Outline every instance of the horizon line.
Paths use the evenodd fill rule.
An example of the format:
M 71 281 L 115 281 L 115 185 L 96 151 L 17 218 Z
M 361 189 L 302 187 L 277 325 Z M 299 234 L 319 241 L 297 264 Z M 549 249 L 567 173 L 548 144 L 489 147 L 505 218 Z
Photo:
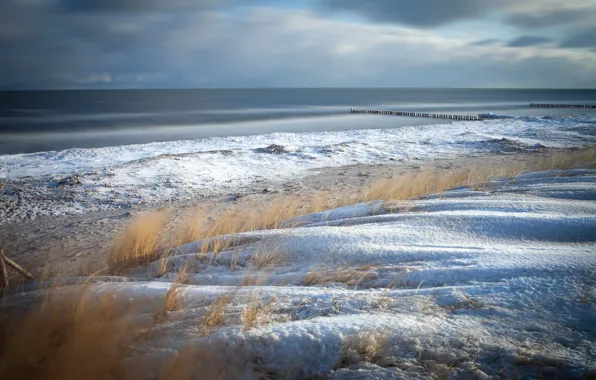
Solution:
M 183 91 L 195 91 L 208 90 L 212 91 L 227 90 L 325 90 L 397 90 L 401 89 L 418 90 L 540 90 L 573 91 L 596 91 L 596 88 L 560 88 L 538 87 L 413 87 L 409 86 L 399 87 L 387 86 L 365 87 L 336 86 L 320 87 L 306 87 L 276 86 L 274 87 L 167 87 L 145 88 L 132 87 L 128 88 L 119 88 L 115 87 L 109 88 L 104 87 L 98 88 L 68 88 L 8 89 L 0 89 L 0 92 L 55 92 L 78 91 L 170 91 L 174 90 Z

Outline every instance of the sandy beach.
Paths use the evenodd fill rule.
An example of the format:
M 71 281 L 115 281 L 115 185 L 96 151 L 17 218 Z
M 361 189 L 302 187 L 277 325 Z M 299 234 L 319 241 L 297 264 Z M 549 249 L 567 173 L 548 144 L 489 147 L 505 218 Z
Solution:
M 36 274 L 37 280 L 15 289 L 25 291 L 8 295 L 4 307 L 17 317 L 24 305 L 33 305 L 45 294 L 41 315 L 31 314 L 23 330 L 9 330 L 32 339 L 11 340 L 12 344 L 35 345 L 31 341 L 50 342 L 70 322 L 77 345 L 64 344 L 70 355 L 91 355 L 106 344 L 111 355 L 97 356 L 96 371 L 144 371 L 171 374 L 174 369 L 181 379 L 198 373 L 229 378 L 257 378 L 328 379 L 369 378 L 426 378 L 487 379 L 531 376 L 580 379 L 590 376 L 594 350 L 594 308 L 596 296 L 594 241 L 596 185 L 594 150 L 544 151 L 540 153 L 497 155 L 379 165 L 356 165 L 322 169 L 291 181 L 257 183 L 232 195 L 166 206 L 168 221 L 162 230 L 151 208 L 33 220 L 2 226 L 6 252 Z M 221 232 L 176 243 L 174 237 L 198 211 L 215 226 L 222 217 Z M 271 207 L 280 197 L 287 202 L 297 202 L 295 216 L 251 229 L 242 219 L 269 220 Z M 513 167 L 505 177 L 486 177 L 485 182 L 449 187 L 449 177 Z M 421 182 L 421 198 L 391 201 L 387 196 L 416 179 L 448 182 L 433 193 L 436 183 Z M 312 205 L 318 194 L 327 194 L 326 200 L 339 205 L 314 212 L 299 212 L 300 205 Z M 377 189 L 368 202 L 345 201 L 346 195 L 359 194 L 366 188 Z M 565 170 L 547 163 L 558 154 L 573 159 L 553 161 Z M 108 251 L 113 235 L 131 225 Z M 72 368 L 67 358 L 58 368 Z M 230 207 L 238 213 L 221 217 Z M 428 176 L 426 169 L 437 173 L 437 177 Z M 20 367 L 7 367 L 10 375 Z M 534 166 L 541 171 L 519 169 Z M 468 183 L 462 177 L 453 183 Z M 48 292 L 35 291 L 48 286 Z
M 193 201 L 166 202 L 149 207 L 140 205 L 127 209 L 103 212 L 91 212 L 79 215 L 40 218 L 0 225 L 0 242 L 5 251 L 36 275 L 45 270 L 56 276 L 89 275 L 105 264 L 108 242 L 136 216 L 143 213 L 160 209 L 168 210 L 169 216 L 163 235 L 163 244 L 167 245 L 170 239 L 180 227 L 197 209 L 213 218 L 232 206 L 258 210 L 276 198 L 297 199 L 305 205 L 309 204 L 309 198 L 318 193 L 333 194 L 338 198 L 345 194 L 353 194 L 363 190 L 380 180 L 423 170 L 434 170 L 446 172 L 487 166 L 506 167 L 521 162 L 532 163 L 561 150 L 543 149 L 539 152 L 522 154 L 482 155 L 445 160 L 440 159 L 424 161 L 420 160 L 373 165 L 356 165 L 318 169 L 289 181 L 279 182 L 258 181 L 229 194 L 207 197 Z

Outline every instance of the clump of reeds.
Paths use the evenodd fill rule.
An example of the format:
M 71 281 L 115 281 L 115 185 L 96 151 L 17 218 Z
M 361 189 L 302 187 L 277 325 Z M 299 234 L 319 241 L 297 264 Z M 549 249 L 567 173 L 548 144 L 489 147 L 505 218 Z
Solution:
M 438 170 L 423 169 L 417 172 L 403 174 L 394 178 L 381 180 L 374 183 L 368 188 L 364 190 L 361 199 L 365 201 L 380 200 L 391 201 L 412 199 L 431 194 L 436 194 L 449 189 L 461 186 L 468 186 L 474 188 L 481 188 L 486 181 L 502 178 L 511 178 L 527 172 L 558 169 L 569 169 L 577 167 L 583 167 L 592 168 L 596 167 L 596 148 L 573 151 L 559 152 L 540 157 L 536 160 L 527 160 L 501 167 L 497 167 L 485 165 L 480 165 L 464 169 L 442 171 Z
M 271 307 L 274 300 L 271 296 L 267 301 L 262 301 L 258 295 L 253 295 L 248 298 L 246 303 L 241 312 L 240 319 L 244 331 L 249 330 L 256 326 L 268 323 L 271 319 Z
M 218 297 L 211 302 L 202 318 L 201 326 L 203 333 L 208 334 L 216 327 L 221 326 L 225 324 L 225 314 L 224 309 L 226 305 L 230 300 L 232 295 L 231 294 L 228 294 Z
M 347 338 L 342 345 L 342 350 L 339 358 L 335 365 L 336 369 L 348 366 L 351 364 L 361 362 L 366 362 L 375 363 L 382 359 L 383 348 L 387 338 L 387 332 L 385 331 L 376 332 L 364 331 L 359 331 L 359 332 Z
M 136 334 L 148 325 L 144 323 L 127 318 L 135 308 L 129 305 L 122 307 L 127 302 L 108 292 L 99 294 L 89 291 L 84 287 L 69 291 L 52 290 L 47 292 L 43 298 L 33 303 L 25 310 L 12 310 L 4 315 L 2 322 L 2 342 L 0 350 L 0 379 L 99 379 L 108 378 L 113 373 L 123 373 L 122 360 L 130 354 L 128 347 L 135 341 Z
M 159 236 L 165 224 L 167 216 L 165 212 L 152 212 L 138 217 L 126 228 L 116 236 L 110 244 L 108 255 L 108 265 L 110 272 L 117 273 L 136 266 L 148 263 L 156 259 L 156 250 L 159 245 Z

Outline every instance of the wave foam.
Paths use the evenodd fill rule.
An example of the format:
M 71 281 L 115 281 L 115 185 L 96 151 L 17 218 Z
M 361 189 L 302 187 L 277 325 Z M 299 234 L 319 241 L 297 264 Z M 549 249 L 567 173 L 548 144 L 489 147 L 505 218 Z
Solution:
M 482 154 L 530 152 L 547 147 L 567 148 L 584 146 L 596 143 L 590 123 L 596 120 L 596 115 L 574 115 L 573 117 L 553 116 L 548 119 L 508 118 L 474 122 L 454 122 L 447 124 L 397 128 L 305 133 L 276 133 L 238 137 L 224 137 L 88 149 L 71 149 L 60 151 L 0 156 L 0 183 L 7 187 L 19 187 L 19 192 L 30 192 L 30 199 L 65 196 L 57 184 L 67 176 L 78 175 L 80 184 L 68 188 L 68 195 L 80 208 L 102 209 L 124 204 L 167 201 L 175 199 L 191 199 L 198 195 L 219 194 L 248 186 L 256 180 L 281 181 L 303 174 L 312 169 L 358 164 L 369 164 L 416 159 L 451 158 L 473 154 Z M 9 201 L 11 196 L 4 189 L 4 197 Z M 26 207 L 29 202 L 21 202 L 19 207 Z

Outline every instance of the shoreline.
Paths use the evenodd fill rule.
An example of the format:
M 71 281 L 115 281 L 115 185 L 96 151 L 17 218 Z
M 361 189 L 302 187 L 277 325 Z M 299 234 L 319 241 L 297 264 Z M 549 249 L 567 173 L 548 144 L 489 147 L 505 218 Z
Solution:
M 471 168 L 482 165 L 506 166 L 522 161 L 530 163 L 550 154 L 574 149 L 543 149 L 536 153 L 510 153 L 494 155 L 476 155 L 464 156 L 452 159 L 414 160 L 370 165 L 360 164 L 307 170 L 305 175 L 288 181 L 254 182 L 240 190 L 228 195 L 207 196 L 193 201 L 184 200 L 140 207 L 109 211 L 93 211 L 78 215 L 69 215 L 26 220 L 0 225 L 0 241 L 7 254 L 21 263 L 36 276 L 46 269 L 61 275 L 84 274 L 104 261 L 107 244 L 136 214 L 163 209 L 169 209 L 169 218 L 162 239 L 170 239 L 182 223 L 199 208 L 212 218 L 233 205 L 242 208 L 258 208 L 281 196 L 306 203 L 305 198 L 319 192 L 335 194 L 338 198 L 341 194 L 353 194 L 378 181 L 422 169 L 441 170 L 453 170 Z

